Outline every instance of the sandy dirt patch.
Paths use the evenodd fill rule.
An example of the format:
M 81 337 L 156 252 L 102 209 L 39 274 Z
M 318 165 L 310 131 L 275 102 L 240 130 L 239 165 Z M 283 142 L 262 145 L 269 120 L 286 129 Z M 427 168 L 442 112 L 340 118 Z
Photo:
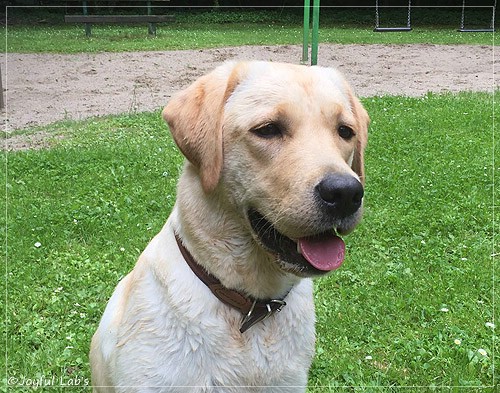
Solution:
M 61 119 L 83 119 L 92 116 L 154 110 L 164 106 L 173 93 L 184 87 L 206 72 L 227 60 L 242 59 L 253 59 L 299 63 L 301 56 L 301 46 L 247 46 L 218 49 L 151 52 L 83 54 L 70 55 L 48 54 L 4 54 L 2 58 L 2 70 L 7 106 L 3 116 L 4 128 L 9 131 L 26 127 L 45 125 Z M 468 90 L 475 91 L 492 91 L 499 86 L 494 74 L 495 63 L 500 61 L 492 47 L 483 46 L 389 45 L 319 45 L 319 65 L 337 67 L 346 75 L 360 96 L 391 94 L 418 96 L 431 91 L 435 92 Z

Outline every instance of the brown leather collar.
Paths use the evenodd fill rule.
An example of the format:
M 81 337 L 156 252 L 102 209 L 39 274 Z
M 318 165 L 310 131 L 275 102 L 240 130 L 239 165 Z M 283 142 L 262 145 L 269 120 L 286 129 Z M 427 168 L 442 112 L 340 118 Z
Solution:
M 218 279 L 207 271 L 195 261 L 193 257 L 183 244 L 177 233 L 175 237 L 179 248 L 187 264 L 195 274 L 211 291 L 220 301 L 240 311 L 243 316 L 239 332 L 243 333 L 257 323 L 267 318 L 276 312 L 280 312 L 287 303 L 283 300 L 275 299 L 263 300 L 259 300 L 246 296 L 235 290 L 224 287 Z

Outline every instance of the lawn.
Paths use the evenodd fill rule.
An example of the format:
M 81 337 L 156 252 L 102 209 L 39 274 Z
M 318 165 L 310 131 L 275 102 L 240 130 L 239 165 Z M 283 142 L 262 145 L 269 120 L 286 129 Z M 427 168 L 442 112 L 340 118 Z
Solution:
M 493 392 L 494 374 L 499 346 L 494 333 L 495 269 L 498 251 L 493 248 L 494 231 L 499 225 L 493 221 L 494 173 L 493 152 L 499 143 L 493 137 L 494 95 L 484 93 L 430 94 L 420 98 L 375 97 L 362 100 L 372 118 L 367 153 L 366 213 L 363 222 L 347 239 L 347 260 L 341 269 L 316 282 L 317 330 L 317 352 L 310 375 L 310 392 L 338 391 L 375 392 L 398 391 L 398 387 L 422 386 L 430 392 L 449 385 L 448 392 L 463 391 L 457 386 L 483 388 L 481 392 Z M 89 378 L 88 345 L 107 301 L 117 282 L 131 269 L 141 251 L 162 226 L 175 201 L 175 184 L 183 161 L 158 112 L 90 119 L 82 122 L 63 122 L 42 127 L 52 137 L 50 149 L 10 152 L 1 157 L 5 170 L 0 175 L 8 196 L 7 212 L 6 303 L 2 305 L 7 321 L 7 382 L 27 392 L 33 384 L 53 378 L 59 383 L 80 385 L 75 391 L 84 391 Z
M 115 26 L 97 25 L 93 27 L 93 37 L 85 37 L 83 25 L 69 25 L 63 23 L 64 9 L 54 14 L 43 10 L 9 7 L 8 13 L 11 17 L 6 29 L 2 28 L 7 40 L 0 40 L 0 50 L 10 52 L 51 52 L 68 53 L 112 51 L 159 50 L 171 50 L 244 45 L 271 45 L 302 44 L 302 14 L 300 8 L 271 9 L 266 12 L 225 10 L 188 13 L 175 9 L 170 13 L 176 16 L 176 23 L 159 24 L 156 37 L 148 37 L 146 26 Z M 497 41 L 496 35 L 489 33 L 457 33 L 460 22 L 460 8 L 414 9 L 413 14 L 413 31 L 400 33 L 373 33 L 375 15 L 372 8 L 362 8 L 354 9 L 334 8 L 323 10 L 320 17 L 320 43 L 352 44 L 412 44 L 417 43 L 491 45 Z M 491 14 L 490 9 L 482 9 L 478 12 L 470 11 L 467 15 L 468 26 L 479 27 L 488 27 Z M 381 23 L 386 26 L 400 25 L 406 21 L 406 15 L 400 11 L 384 10 L 381 16 Z

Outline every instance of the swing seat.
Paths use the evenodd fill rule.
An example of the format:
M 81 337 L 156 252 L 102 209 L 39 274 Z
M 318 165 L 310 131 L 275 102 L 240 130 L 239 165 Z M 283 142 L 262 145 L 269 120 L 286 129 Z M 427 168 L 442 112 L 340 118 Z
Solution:
M 495 29 L 489 28 L 475 29 L 461 28 L 456 31 L 461 32 L 495 32 Z
M 376 27 L 374 30 L 374 32 L 407 32 L 412 30 L 412 28 L 410 27 Z

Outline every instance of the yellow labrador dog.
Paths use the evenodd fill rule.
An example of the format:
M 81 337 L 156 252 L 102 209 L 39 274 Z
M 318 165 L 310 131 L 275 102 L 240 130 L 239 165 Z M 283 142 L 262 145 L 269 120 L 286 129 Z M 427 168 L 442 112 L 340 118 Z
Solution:
M 92 381 L 96 392 L 304 392 L 315 346 L 315 318 L 311 277 L 323 275 L 339 267 L 344 258 L 344 243 L 338 235 L 346 234 L 356 226 L 362 214 L 364 171 L 363 153 L 367 140 L 369 117 L 343 77 L 334 69 L 262 62 L 229 62 L 211 72 L 174 97 L 162 112 L 175 140 L 187 160 L 178 185 L 177 202 L 166 224 L 141 255 L 135 267 L 115 289 L 92 341 L 91 353 Z

